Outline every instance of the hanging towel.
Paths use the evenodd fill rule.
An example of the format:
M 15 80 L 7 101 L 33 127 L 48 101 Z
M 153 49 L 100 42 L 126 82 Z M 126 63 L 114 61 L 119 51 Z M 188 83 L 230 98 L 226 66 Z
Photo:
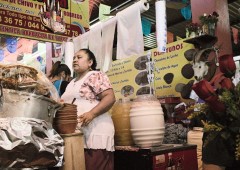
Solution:
M 74 37 L 73 39 L 74 47 L 74 51 L 75 53 L 79 51 L 80 49 L 84 48 L 88 48 L 89 40 L 89 32 L 90 31 L 86 32 L 85 33 L 78 36 L 79 37 Z
M 104 72 L 108 71 L 110 69 L 112 61 L 113 43 L 115 31 L 116 26 L 116 22 L 117 20 L 115 16 L 114 18 L 112 18 L 103 23 L 102 30 L 102 54 L 103 58 L 102 62 L 102 66 L 101 70 Z
M 159 52 L 166 52 L 167 36 L 167 31 L 166 14 L 166 1 L 158 1 L 155 3 L 156 19 L 156 26 L 157 44 L 157 48 Z
M 65 49 L 64 47 L 65 51 L 65 63 L 69 68 L 71 71 L 71 76 L 73 76 L 73 70 L 72 66 L 74 54 L 74 43 L 70 41 L 65 43 Z
M 98 24 L 94 25 L 95 26 L 91 28 L 89 32 L 90 32 L 89 39 L 89 48 L 94 54 L 96 58 L 97 64 L 97 69 L 103 68 L 102 67 L 102 38 L 101 34 L 102 30 L 102 24 L 100 21 Z
M 141 19 L 140 13 L 149 9 L 149 4 L 145 5 L 143 1 L 138 1 L 138 2 L 125 9 L 124 10 L 117 13 L 117 32 L 118 30 L 117 39 L 117 59 L 120 59 L 128 57 L 135 54 L 142 54 L 144 51 L 144 44 L 142 28 Z

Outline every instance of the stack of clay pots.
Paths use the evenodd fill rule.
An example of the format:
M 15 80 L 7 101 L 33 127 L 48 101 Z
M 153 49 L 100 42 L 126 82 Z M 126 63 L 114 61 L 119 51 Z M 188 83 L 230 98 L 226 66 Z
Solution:
M 77 106 L 73 104 L 70 104 L 64 103 L 62 108 L 58 110 L 53 120 L 53 128 L 60 134 L 67 134 L 74 133 L 77 125 Z

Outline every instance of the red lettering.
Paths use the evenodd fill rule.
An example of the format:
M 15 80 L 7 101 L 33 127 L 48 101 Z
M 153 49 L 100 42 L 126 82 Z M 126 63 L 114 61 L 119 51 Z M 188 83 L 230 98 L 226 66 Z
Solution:
M 178 44 L 176 47 L 177 51 L 178 50 L 180 49 L 180 45 Z

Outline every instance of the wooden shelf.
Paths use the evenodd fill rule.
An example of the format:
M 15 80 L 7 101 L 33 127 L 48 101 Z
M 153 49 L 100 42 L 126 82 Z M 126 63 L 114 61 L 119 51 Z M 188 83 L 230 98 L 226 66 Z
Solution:
M 196 47 L 195 48 L 199 49 L 203 49 L 211 47 L 218 41 L 218 38 L 215 36 L 210 35 L 206 34 L 207 35 L 203 35 L 196 37 L 185 40 L 184 42 L 192 44 Z

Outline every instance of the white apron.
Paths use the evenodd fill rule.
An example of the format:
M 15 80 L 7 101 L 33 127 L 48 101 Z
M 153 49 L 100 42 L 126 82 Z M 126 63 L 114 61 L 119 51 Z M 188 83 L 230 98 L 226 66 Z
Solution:
M 90 122 L 88 126 L 81 127 L 81 131 L 84 133 L 84 137 L 85 141 L 84 144 L 84 148 L 93 149 L 105 149 L 108 151 L 114 151 L 114 127 L 113 122 L 110 115 L 107 113 L 103 113 L 105 114 L 100 115 L 95 118 Z M 89 111 L 99 103 L 99 101 L 97 100 L 91 101 L 84 99 L 86 98 L 81 97 L 79 93 L 81 86 L 84 82 L 94 71 L 90 71 L 81 79 L 75 82 L 74 83 L 74 78 L 68 85 L 66 89 L 64 94 L 60 98 L 63 99 L 65 103 L 70 103 L 72 102 L 74 98 L 76 98 L 75 102 L 73 103 L 77 105 L 78 116 L 82 115 L 84 113 Z

